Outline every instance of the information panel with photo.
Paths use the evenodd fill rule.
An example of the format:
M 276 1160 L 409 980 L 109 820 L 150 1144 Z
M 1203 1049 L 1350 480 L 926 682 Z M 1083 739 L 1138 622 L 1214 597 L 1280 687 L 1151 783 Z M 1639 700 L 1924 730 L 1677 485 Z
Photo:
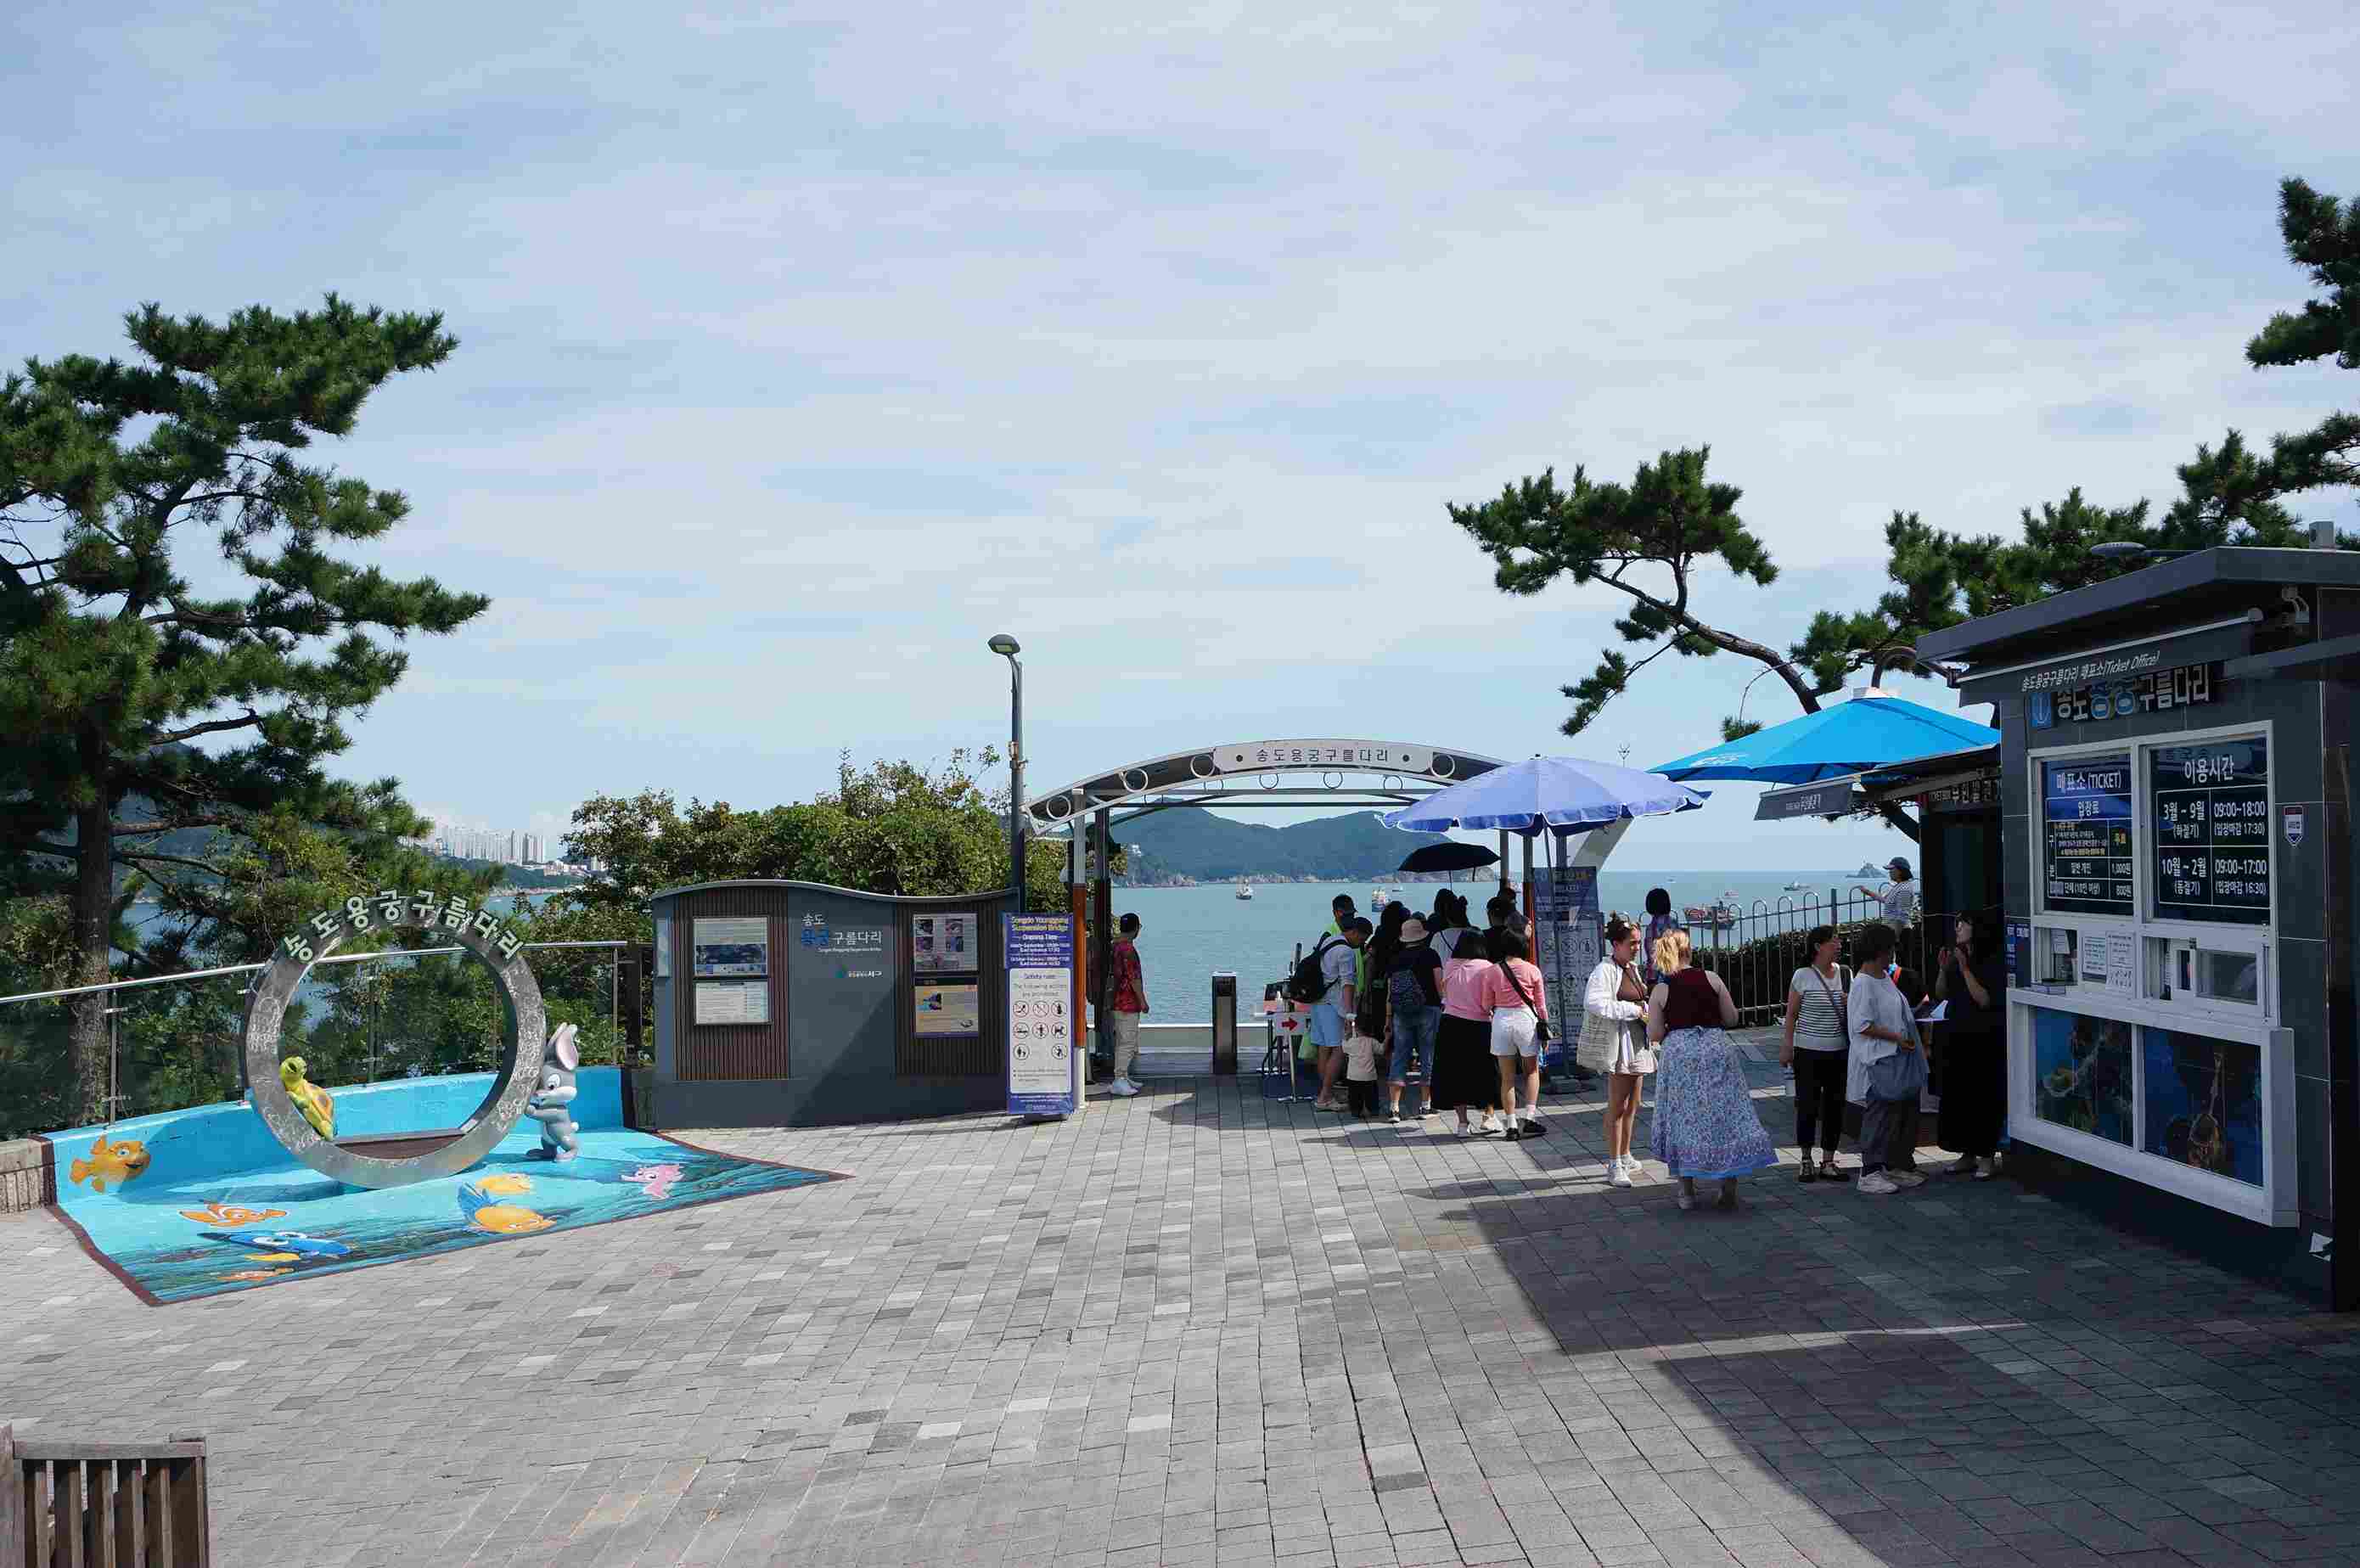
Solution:
M 768 976 L 769 933 L 766 916 L 695 918 L 692 924 L 692 976 L 696 979 Z

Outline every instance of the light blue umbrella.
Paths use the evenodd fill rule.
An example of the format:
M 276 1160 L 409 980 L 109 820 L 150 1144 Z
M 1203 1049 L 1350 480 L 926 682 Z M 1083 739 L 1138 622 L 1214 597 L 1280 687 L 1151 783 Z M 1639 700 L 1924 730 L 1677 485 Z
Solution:
M 1994 746 L 2001 740 L 1998 730 L 1899 697 L 1857 697 L 1655 767 L 1651 772 L 1674 780 L 1733 779 L 1798 784 L 1857 773 L 1887 764 Z
M 1546 827 L 1562 831 L 1583 831 L 1628 817 L 1669 814 L 1701 807 L 1707 795 L 1655 773 L 1575 758 L 1540 757 L 1504 766 L 1441 790 L 1382 819 L 1391 828 L 1438 833 L 1454 828 L 1502 829 L 1530 835 Z

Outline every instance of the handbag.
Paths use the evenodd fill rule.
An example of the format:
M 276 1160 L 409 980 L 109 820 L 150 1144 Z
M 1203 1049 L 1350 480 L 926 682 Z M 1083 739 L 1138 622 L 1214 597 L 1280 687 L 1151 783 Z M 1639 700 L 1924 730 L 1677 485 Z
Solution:
M 1526 994 L 1513 970 L 1503 962 L 1500 967 L 1500 972 L 1505 976 L 1520 1000 L 1528 1010 L 1534 1013 L 1535 1020 L 1535 1045 L 1546 1047 L 1552 1037 L 1550 1026 L 1530 996 Z
M 1925 1047 L 1914 1017 L 1904 1012 L 1916 1049 L 1900 1048 L 1869 1065 L 1867 1076 L 1868 1093 L 1874 1098 L 1885 1101 L 1915 1101 L 1924 1089 L 1929 1078 Z

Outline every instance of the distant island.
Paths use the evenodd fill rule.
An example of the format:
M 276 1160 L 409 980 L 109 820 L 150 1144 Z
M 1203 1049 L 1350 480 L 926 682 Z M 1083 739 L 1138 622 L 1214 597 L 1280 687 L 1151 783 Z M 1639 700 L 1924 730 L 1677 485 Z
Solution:
M 1197 808 L 1160 812 L 1125 826 L 1120 836 L 1130 866 L 1123 883 L 1131 886 L 1192 885 L 1199 883 L 1246 880 L 1263 883 L 1359 881 L 1380 876 L 1397 882 L 1425 880 L 1395 870 L 1418 847 L 1449 841 L 1445 836 L 1401 831 L 1384 827 L 1378 812 L 1365 811 L 1277 827 L 1236 821 Z

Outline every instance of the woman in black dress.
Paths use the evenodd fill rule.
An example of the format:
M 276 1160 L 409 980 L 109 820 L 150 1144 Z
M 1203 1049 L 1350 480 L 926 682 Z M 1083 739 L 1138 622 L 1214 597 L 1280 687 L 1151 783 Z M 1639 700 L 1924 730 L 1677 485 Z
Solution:
M 1934 993 L 1946 1003 L 1939 1042 L 1940 1084 L 1939 1130 L 1943 1146 L 1959 1150 L 1961 1157 L 1948 1170 L 1984 1181 L 1996 1174 L 1998 1145 L 2005 1110 L 2005 962 L 1995 922 L 1986 916 L 1959 917 L 1954 926 L 1954 945 L 1944 950 Z

